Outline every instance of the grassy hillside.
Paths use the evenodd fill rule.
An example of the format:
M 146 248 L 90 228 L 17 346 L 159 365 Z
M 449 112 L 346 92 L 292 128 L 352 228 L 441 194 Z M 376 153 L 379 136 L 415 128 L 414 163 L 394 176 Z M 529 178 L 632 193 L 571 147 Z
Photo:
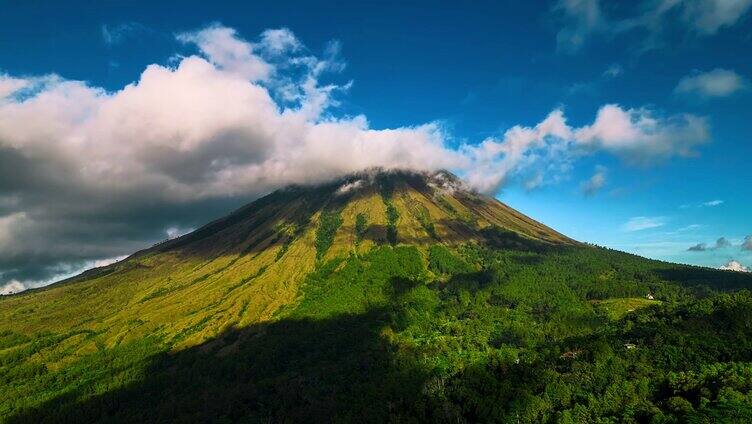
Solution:
M 250 421 L 254 422 L 389 421 L 630 422 L 746 420 L 752 418 L 752 296 L 745 290 L 752 282 L 750 275 L 667 264 L 577 243 L 493 200 L 464 190 L 451 175 L 363 174 L 316 188 L 293 188 L 272 194 L 193 233 L 140 252 L 122 262 L 51 287 L 0 299 L 0 419 L 9 422 Z

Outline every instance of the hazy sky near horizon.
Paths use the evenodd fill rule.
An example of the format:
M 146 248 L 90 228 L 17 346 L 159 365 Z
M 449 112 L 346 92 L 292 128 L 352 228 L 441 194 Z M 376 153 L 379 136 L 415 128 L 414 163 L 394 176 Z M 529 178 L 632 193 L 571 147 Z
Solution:
M 369 166 L 454 170 L 474 187 L 576 239 L 664 260 L 718 267 L 732 260 L 752 266 L 752 166 L 752 0 L 645 0 L 634 2 L 564 0 L 545 2 L 473 2 L 472 6 L 453 2 L 277 2 L 262 5 L 231 2 L 42 2 L 0 2 L 0 292 L 34 287 L 108 261 L 196 227 L 267 192 L 290 183 L 317 182 Z

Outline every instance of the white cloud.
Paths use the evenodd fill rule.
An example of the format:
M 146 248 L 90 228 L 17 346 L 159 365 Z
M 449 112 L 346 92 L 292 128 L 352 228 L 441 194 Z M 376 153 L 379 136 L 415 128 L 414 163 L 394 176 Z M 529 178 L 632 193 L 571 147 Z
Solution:
M 534 126 L 518 125 L 479 144 L 456 146 L 438 122 L 388 129 L 373 129 L 365 116 L 333 116 L 336 97 L 350 85 L 320 85 L 322 73 L 342 71 L 339 43 L 331 43 L 320 58 L 312 55 L 288 29 L 265 31 L 258 41 L 245 41 L 232 29 L 217 25 L 178 36 L 180 40 L 198 48 L 197 54 L 180 58 L 173 66 L 149 65 L 136 81 L 114 92 L 52 75 L 27 78 L 2 76 L 0 84 L 8 94 L 0 103 L 0 181 L 14 181 L 9 192 L 0 191 L 0 199 L 14 197 L 0 209 L 0 271 L 16 268 L 29 275 L 6 276 L 26 283 L 62 273 L 54 264 L 75 263 L 77 268 L 96 258 L 121 256 L 157 240 L 167 227 L 191 228 L 227 210 L 227 199 L 247 200 L 289 184 L 316 183 L 370 167 L 433 170 L 447 168 L 458 172 L 476 189 L 493 194 L 511 178 L 543 185 L 565 177 L 578 157 L 602 150 L 639 163 L 689 154 L 709 137 L 704 119 L 691 115 L 662 117 L 646 109 L 625 109 L 618 105 L 603 105 L 592 124 L 581 127 L 568 126 L 563 110 L 556 109 Z M 21 89 L 22 96 L 11 95 Z
M 511 175 L 533 169 L 533 174 L 524 180 L 533 181 L 538 186 L 546 182 L 535 174 L 547 170 L 566 171 L 577 157 L 601 150 L 615 154 L 629 163 L 645 165 L 674 156 L 686 157 L 696 155 L 695 148 L 709 140 L 708 124 L 704 118 L 688 114 L 662 117 L 647 109 L 624 109 L 615 103 L 600 107 L 594 123 L 580 127 L 572 127 L 567 124 L 562 110 L 558 109 L 552 112 L 541 122 L 534 127 L 515 126 L 505 132 L 501 139 L 489 138 L 476 146 L 466 146 L 461 150 L 471 165 L 466 174 L 469 183 L 481 191 L 494 193 Z
M 45 286 L 53 283 L 59 281 L 73 277 L 87 270 L 110 265 L 125 259 L 128 255 L 119 255 L 117 257 L 89 260 L 78 263 L 57 264 L 51 267 L 51 272 L 49 277 L 41 279 L 28 279 L 21 281 L 14 279 L 8 280 L 4 285 L 0 287 L 0 295 L 4 295 L 16 293 L 26 290 Z M 0 272 L 0 277 L 4 276 Z
M 719 269 L 740 272 L 750 272 L 749 268 L 745 266 L 744 266 L 739 262 L 735 260 L 730 260 L 730 261 L 723 265 L 719 267 Z
M 28 80 L 21 78 L 14 78 L 7 75 L 0 74 L 0 103 L 5 98 L 24 88 L 28 85 Z
M 655 228 L 665 225 L 666 219 L 665 217 L 651 217 L 639 216 L 630 218 L 626 223 L 621 226 L 622 231 L 628 232 L 632 232 Z
M 639 50 L 648 50 L 661 45 L 661 38 L 663 33 L 674 27 L 699 36 L 713 35 L 722 28 L 734 26 L 747 12 L 752 4 L 752 0 L 643 0 L 634 8 L 635 12 L 628 16 L 610 16 L 606 11 L 614 8 L 603 8 L 601 0 L 559 0 L 551 11 L 561 19 L 562 25 L 556 36 L 558 51 L 573 53 L 582 48 L 590 38 L 608 39 L 630 32 L 638 33 L 642 44 Z
M 606 183 L 606 177 L 607 169 L 602 166 L 597 166 L 594 174 L 587 180 L 582 182 L 580 186 L 581 192 L 587 196 L 591 196 L 598 192 Z
M 336 190 L 335 194 L 341 196 L 349 193 L 358 189 L 364 185 L 364 180 L 356 180 L 351 182 L 346 183 L 341 186 Z
M 195 228 L 183 228 L 175 226 L 171 226 L 171 227 L 166 228 L 165 233 L 168 239 L 173 239 L 189 233 L 195 230 Z
M 16 280 L 12 280 L 0 287 L 0 295 L 7 295 L 17 293 L 26 290 L 26 287 L 20 282 Z
M 625 110 L 614 104 L 602 106 L 593 124 L 574 130 L 574 138 L 579 144 L 607 150 L 623 157 L 633 163 L 649 163 L 656 160 L 676 155 L 685 157 L 695 155 L 694 148 L 710 139 L 706 119 L 689 114 L 673 116 L 666 118 L 657 117 L 652 111 L 643 108 Z
M 179 34 L 177 38 L 182 42 L 195 44 L 209 61 L 218 68 L 251 81 L 262 81 L 269 78 L 273 70 L 272 66 L 258 55 L 254 53 L 255 45 L 240 38 L 235 29 L 216 24 L 198 31 Z
M 264 31 L 261 35 L 262 40 L 260 44 L 266 48 L 271 52 L 275 54 L 280 54 L 288 52 L 294 52 L 302 48 L 302 44 L 290 30 L 286 28 L 279 29 L 269 29 Z
M 700 203 L 691 203 L 683 204 L 678 207 L 681 209 L 697 208 L 710 207 L 714 207 L 719 206 L 725 203 L 724 201 L 719 199 L 714 199 L 716 200 L 712 200 Z
M 685 94 L 689 93 L 698 95 L 702 97 L 725 97 L 748 87 L 747 81 L 734 71 L 717 68 L 714 70 L 702 73 L 696 73 L 682 78 L 679 82 L 674 91 L 681 94 Z
M 684 20 L 698 32 L 704 34 L 712 34 L 716 32 L 721 28 L 734 25 L 749 9 L 752 4 L 752 0 L 687 0 L 678 3 L 683 3 L 684 7 Z M 670 3 L 675 2 L 674 0 L 664 0 L 664 3 Z

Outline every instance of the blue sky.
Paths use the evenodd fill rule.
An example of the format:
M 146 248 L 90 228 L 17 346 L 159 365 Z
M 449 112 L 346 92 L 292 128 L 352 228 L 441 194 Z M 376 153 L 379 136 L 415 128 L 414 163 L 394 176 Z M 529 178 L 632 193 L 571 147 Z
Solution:
M 407 138 L 416 127 L 430 146 L 438 136 L 444 153 L 462 152 L 463 157 L 447 164 L 508 204 L 574 238 L 660 259 L 717 267 L 732 259 L 752 266 L 752 250 L 742 249 L 745 237 L 752 234 L 750 193 L 752 141 L 752 17 L 750 0 L 724 2 L 713 0 L 614 2 L 590 0 L 548 2 L 473 2 L 472 7 L 454 2 L 331 2 L 243 4 L 232 2 L 111 2 L 95 6 L 88 2 L 5 2 L 0 19 L 0 72 L 8 86 L 25 84 L 25 89 L 7 95 L 8 108 L 55 91 L 62 81 L 79 81 L 96 111 L 75 119 L 88 121 L 102 115 L 98 101 L 115 97 L 130 83 L 145 87 L 143 73 L 152 63 L 174 71 L 187 56 L 198 55 L 220 71 L 237 73 L 238 64 L 213 54 L 205 29 L 227 29 L 234 39 L 246 43 L 273 69 L 268 76 L 243 76 L 268 91 L 280 109 L 298 110 L 313 104 L 314 93 L 324 100 L 307 119 L 322 122 L 364 117 L 368 130 L 403 129 Z M 106 238 L 75 228 L 58 236 L 98 240 L 92 246 L 117 245 L 116 249 L 36 256 L 33 262 L 18 261 L 18 234 L 0 234 L 0 284 L 11 281 L 32 285 L 94 261 L 117 257 L 138 246 L 161 238 L 168 229 L 188 229 L 275 186 L 226 190 L 225 196 L 184 198 L 161 187 L 160 195 L 134 206 L 133 224 L 125 217 L 107 221 Z M 35 201 L 45 189 L 25 195 L 39 175 L 0 185 L 0 220 L 26 219 L 30 238 L 61 218 L 62 203 Z M 487 140 L 509 157 L 510 127 L 534 128 L 557 110 L 566 121 L 566 133 L 546 133 L 523 151 L 521 159 L 481 159 L 467 149 Z M 4 135 L 0 115 L 0 147 L 30 159 L 31 167 L 48 168 L 46 160 L 32 154 L 31 142 Z M 202 205 L 202 214 L 177 213 L 143 225 L 150 207 L 176 212 L 181 205 Z M 635 125 L 609 139 L 614 121 L 598 114 L 606 104 Z M 262 34 L 269 29 L 285 29 L 295 40 L 275 52 Z M 65 221 L 86 221 L 79 212 L 70 212 Z M 40 262 L 47 268 L 46 274 L 27 271 Z M 316 89 L 306 92 L 303 81 L 311 76 Z M 313 58 L 323 71 L 314 71 L 315 65 L 295 59 Z M 731 243 L 715 248 L 721 236 Z M 706 249 L 687 250 L 702 242 Z M 60 142 L 76 138 L 67 132 Z M 102 216 L 114 216 L 104 206 Z M 41 80 L 54 74 L 57 81 Z M 134 231 L 131 237 L 118 231 Z

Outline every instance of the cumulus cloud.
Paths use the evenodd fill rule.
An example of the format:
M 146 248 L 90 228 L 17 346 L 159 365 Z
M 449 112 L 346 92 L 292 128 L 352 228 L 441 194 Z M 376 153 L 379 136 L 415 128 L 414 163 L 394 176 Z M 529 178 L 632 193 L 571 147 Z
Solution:
M 665 225 L 666 219 L 665 217 L 651 217 L 639 216 L 630 218 L 626 223 L 622 225 L 622 231 L 631 232 L 639 231 L 654 228 L 660 227 Z
M 721 270 L 726 270 L 740 272 L 750 272 L 750 269 L 748 267 L 744 266 L 739 262 L 735 260 L 730 260 L 730 261 L 723 265 L 718 268 Z
M 666 28 L 677 28 L 698 36 L 713 35 L 721 29 L 735 25 L 749 10 L 752 5 L 752 0 L 664 0 L 660 1 L 644 0 L 625 12 L 625 8 L 615 7 L 604 8 L 602 0 L 560 0 L 553 6 L 552 13 L 559 18 L 562 25 L 556 36 L 558 51 L 569 53 L 577 52 L 592 38 L 611 38 L 630 32 L 637 33 L 641 38 L 642 45 L 639 50 L 650 49 L 660 45 L 660 39 Z
M 643 108 L 625 110 L 617 105 L 605 105 L 598 111 L 595 122 L 591 125 L 585 126 L 574 131 L 574 139 L 584 146 L 606 150 L 621 156 L 631 162 L 645 164 L 676 155 L 686 157 L 695 155 L 695 146 L 705 143 L 709 139 L 708 128 L 705 119 L 688 114 L 662 118 L 657 116 L 651 111 Z
M 583 194 L 587 196 L 591 196 L 598 192 L 606 183 L 606 175 L 607 169 L 602 166 L 597 166 L 595 172 L 588 180 L 584 181 L 580 184 L 580 188 Z
M 747 235 L 744 240 L 741 247 L 743 251 L 744 250 L 752 250 L 752 235 Z
M 731 70 L 717 68 L 707 72 L 696 72 L 691 75 L 683 77 L 679 82 L 674 91 L 679 94 L 694 94 L 703 97 L 725 97 L 748 87 L 748 82 L 738 74 Z
M 569 126 L 562 110 L 558 109 L 552 112 L 541 122 L 533 127 L 515 126 L 506 131 L 502 138 L 489 138 L 475 146 L 464 146 L 461 151 L 472 165 L 465 175 L 471 185 L 484 192 L 495 192 L 513 174 L 534 169 L 534 174 L 525 176 L 524 180 L 538 186 L 546 183 L 546 176 L 539 177 L 540 170 L 555 170 L 554 177 L 566 172 L 576 158 L 597 151 L 605 151 L 620 157 L 630 164 L 646 165 L 675 156 L 687 157 L 696 155 L 696 147 L 709 141 L 709 129 L 705 118 L 689 114 L 669 116 L 660 116 L 648 109 L 625 109 L 615 104 L 609 104 L 599 108 L 594 123 L 580 127 Z
M 5 272 L 1 281 L 17 280 L 29 286 L 84 267 L 101 258 L 115 258 L 203 223 L 265 193 L 289 184 L 313 184 L 370 167 L 428 170 L 453 169 L 480 191 L 495 194 L 506 181 L 534 181 L 536 186 L 555 182 L 567 174 L 577 158 L 600 150 L 620 156 L 630 163 L 644 163 L 693 154 L 695 147 L 709 139 L 705 119 L 691 115 L 665 116 L 650 110 L 625 108 L 615 104 L 602 106 L 593 123 L 578 128 L 568 125 L 563 110 L 556 109 L 534 126 L 515 125 L 500 136 L 457 147 L 438 122 L 388 129 L 372 129 L 365 115 L 335 117 L 336 98 L 346 92 L 350 84 L 321 84 L 322 75 L 344 70 L 338 42 L 328 44 L 319 58 L 286 29 L 264 31 L 256 40 L 244 40 L 234 29 L 216 25 L 178 35 L 178 39 L 195 52 L 167 65 L 149 64 L 135 82 L 113 91 L 52 75 L 29 77 L 0 75 L 0 272 Z
M 260 81 L 267 80 L 271 75 L 273 69 L 271 65 L 253 51 L 259 47 L 241 38 L 234 29 L 216 24 L 198 31 L 182 33 L 176 37 L 182 42 L 195 44 L 206 58 L 219 69 L 231 74 L 236 75 L 250 81 Z M 276 48 L 280 43 L 273 43 Z M 271 37 L 275 39 L 280 37 Z

